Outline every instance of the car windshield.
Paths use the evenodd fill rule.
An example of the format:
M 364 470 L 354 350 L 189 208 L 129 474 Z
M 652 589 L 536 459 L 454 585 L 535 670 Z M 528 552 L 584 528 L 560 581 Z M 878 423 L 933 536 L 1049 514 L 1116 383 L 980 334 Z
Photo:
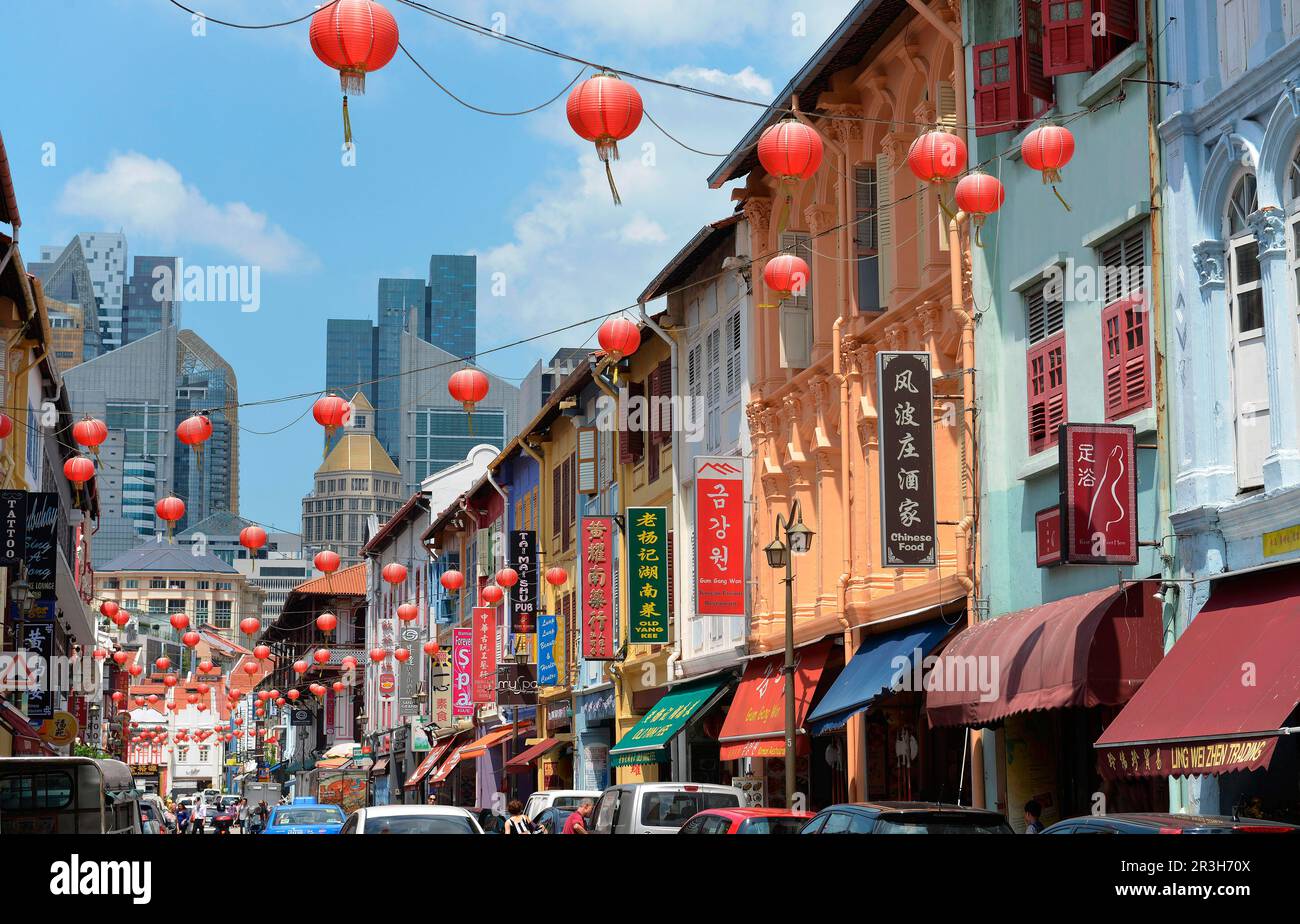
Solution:
M 393 816 L 367 817 L 363 834 L 469 834 L 476 833 L 469 819 L 463 816 L 451 815 L 395 815 Z
M 949 816 L 932 816 L 920 815 L 912 817 L 904 815 L 887 817 L 881 816 L 877 821 L 875 832 L 881 834 L 999 834 L 1012 833 L 1010 827 L 1004 822 L 986 818 L 955 815 Z
M 794 817 L 761 817 L 746 820 L 739 829 L 738 834 L 798 834 L 807 819 Z
M 343 819 L 341 809 L 322 807 L 320 808 L 294 808 L 281 810 L 276 813 L 273 826 L 314 825 L 341 823 Z
M 646 826 L 679 828 L 694 815 L 708 809 L 734 808 L 739 806 L 739 799 L 734 793 L 720 792 L 651 791 L 644 793 L 642 802 L 641 823 Z

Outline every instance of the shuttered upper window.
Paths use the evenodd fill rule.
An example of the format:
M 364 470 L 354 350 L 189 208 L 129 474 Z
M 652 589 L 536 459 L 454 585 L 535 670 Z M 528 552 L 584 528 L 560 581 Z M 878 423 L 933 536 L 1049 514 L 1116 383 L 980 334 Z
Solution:
M 883 305 L 880 283 L 879 262 L 879 241 L 877 213 L 878 203 L 878 172 L 875 166 L 860 166 L 855 169 L 855 235 L 858 294 L 858 306 L 860 311 L 880 311 Z
M 1033 454 L 1054 446 L 1057 441 L 1057 428 L 1067 420 L 1066 364 L 1065 356 L 1064 306 L 1060 298 L 1048 298 L 1045 293 L 1047 286 L 1046 282 L 1025 294 L 1027 337 L 1030 345 L 1027 354 L 1028 426 L 1029 453 Z
M 1048 77 L 1099 69 L 1124 48 L 1136 41 L 1138 32 L 1136 0 L 1041 0 L 1043 27 L 1043 74 Z
M 1114 420 L 1150 406 L 1151 400 L 1150 373 L 1150 348 L 1147 336 L 1147 314 L 1140 289 L 1108 305 L 1102 312 L 1104 396 L 1106 420 Z
M 1045 282 L 1025 294 L 1027 338 L 1030 344 L 1037 343 L 1062 331 L 1064 323 L 1064 305 L 1060 297 L 1048 298 L 1045 293 L 1047 286 Z
M 1014 121 L 1022 117 L 1019 113 L 1019 92 L 1016 63 L 1018 43 L 1016 39 L 1006 39 L 975 46 L 973 50 L 975 85 L 974 92 L 977 135 L 994 134 L 1012 129 Z
M 584 427 L 577 430 L 577 491 L 583 494 L 595 494 L 598 490 L 597 430 L 592 427 Z

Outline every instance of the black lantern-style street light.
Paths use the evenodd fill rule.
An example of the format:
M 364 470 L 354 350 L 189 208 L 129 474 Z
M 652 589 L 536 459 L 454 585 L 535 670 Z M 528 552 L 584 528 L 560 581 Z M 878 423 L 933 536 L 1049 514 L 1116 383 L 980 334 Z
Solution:
M 794 809 L 796 781 L 795 771 L 796 751 L 794 627 L 792 558 L 796 555 L 807 554 L 811 549 L 814 532 L 804 525 L 797 500 L 792 503 L 788 516 L 778 514 L 774 530 L 775 538 L 764 550 L 769 566 L 774 569 L 785 569 L 784 579 L 786 603 L 785 624 L 785 658 L 783 672 L 785 680 L 785 808 Z

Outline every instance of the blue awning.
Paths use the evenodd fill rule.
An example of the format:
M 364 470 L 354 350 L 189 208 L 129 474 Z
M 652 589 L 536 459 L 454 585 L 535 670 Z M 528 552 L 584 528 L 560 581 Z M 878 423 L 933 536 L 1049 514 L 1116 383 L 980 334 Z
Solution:
M 894 664 L 895 658 L 906 658 L 909 664 L 913 663 L 919 648 L 921 659 L 929 655 L 952 628 L 940 618 L 867 638 L 804 723 L 810 734 L 819 734 L 843 726 L 851 716 L 868 708 L 876 697 L 890 690 L 899 668 Z

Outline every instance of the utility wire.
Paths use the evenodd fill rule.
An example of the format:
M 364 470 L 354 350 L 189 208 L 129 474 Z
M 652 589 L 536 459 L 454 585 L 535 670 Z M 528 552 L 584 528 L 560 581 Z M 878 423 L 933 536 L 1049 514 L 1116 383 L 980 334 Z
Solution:
M 539 105 L 526 109 L 515 111 L 496 111 L 477 106 L 461 98 L 436 79 L 411 53 L 404 44 L 399 42 L 399 48 L 403 53 L 421 72 L 430 81 L 448 96 L 463 107 L 485 115 L 509 117 L 526 115 L 540 111 L 553 103 L 574 86 L 587 70 L 585 66 L 557 93 L 549 99 Z
M 263 30 L 284 27 L 302 22 L 312 17 L 320 11 L 331 8 L 341 0 L 332 0 L 313 10 L 299 17 L 281 22 L 264 24 L 245 24 L 235 23 L 214 18 L 191 8 L 175 0 L 168 0 L 173 5 L 208 22 L 231 28 L 243 30 Z

